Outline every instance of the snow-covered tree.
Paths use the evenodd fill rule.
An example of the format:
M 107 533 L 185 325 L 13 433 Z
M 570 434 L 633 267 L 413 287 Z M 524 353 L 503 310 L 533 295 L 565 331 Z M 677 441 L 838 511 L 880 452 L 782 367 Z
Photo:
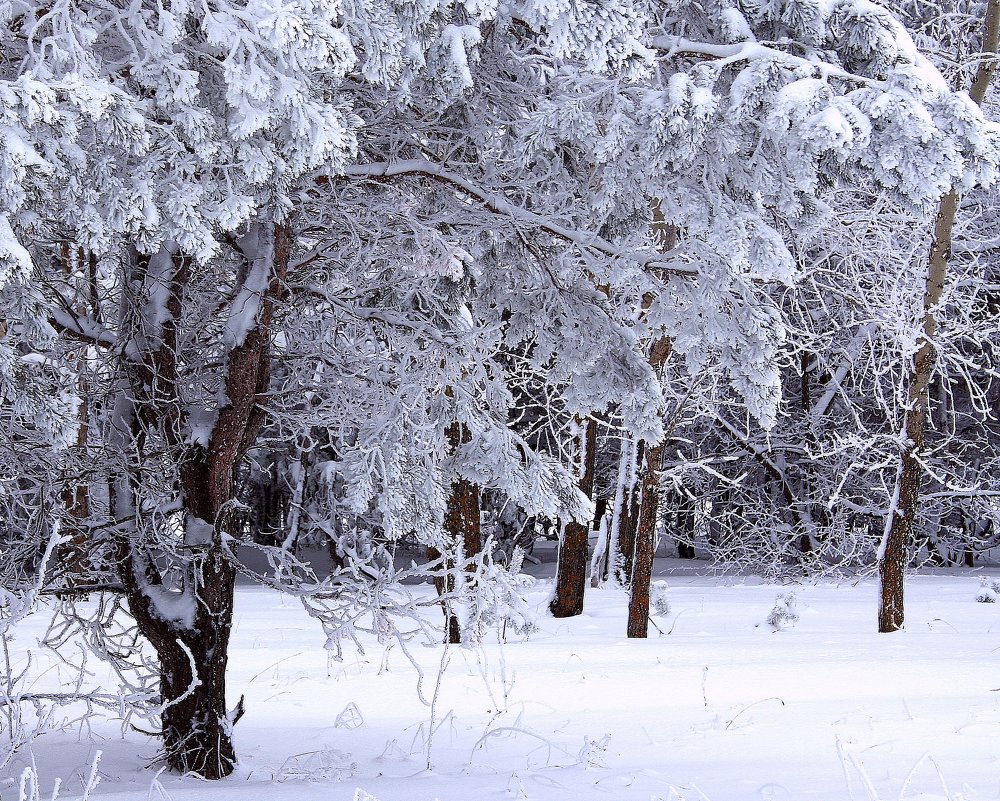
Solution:
M 845 183 L 872 181 L 913 209 L 931 208 L 945 192 L 989 177 L 996 163 L 995 134 L 969 99 L 952 93 L 885 9 L 862 0 L 773 4 L 583 2 L 570 7 L 545 2 L 400 4 L 311 2 L 279 7 L 258 1 L 113 6 L 15 0 L 0 7 L 0 84 L 6 135 L 0 147 L 0 258 L 21 276 L 9 331 L 45 334 L 86 346 L 93 425 L 88 450 L 99 452 L 106 491 L 94 497 L 87 528 L 95 560 L 114 572 L 140 629 L 159 656 L 162 729 L 168 766 L 218 779 L 233 770 L 232 728 L 240 714 L 225 708 L 225 673 L 239 541 L 248 535 L 237 481 L 250 449 L 284 437 L 297 443 L 290 463 L 301 463 L 316 429 L 336 455 L 324 462 L 326 497 L 313 510 L 347 510 L 386 539 L 412 533 L 458 567 L 458 528 L 445 520 L 457 486 L 489 488 L 530 511 L 577 521 L 590 518 L 587 487 L 582 428 L 601 412 L 652 455 L 663 434 L 664 401 L 650 345 L 668 339 L 691 373 L 717 361 L 754 417 L 769 426 L 778 406 L 781 315 L 762 285 L 796 279 L 792 245 L 824 222 L 828 192 Z M 539 451 L 512 424 L 511 355 L 522 360 L 558 401 L 552 427 L 570 459 Z M 85 281 L 56 257 L 68 245 L 97 266 Z M 655 225 L 676 230 L 674 247 L 662 248 Z M 284 536 L 271 557 L 291 565 Z M 575 561 L 587 554 L 573 529 Z M 585 566 L 564 571 L 579 586 Z

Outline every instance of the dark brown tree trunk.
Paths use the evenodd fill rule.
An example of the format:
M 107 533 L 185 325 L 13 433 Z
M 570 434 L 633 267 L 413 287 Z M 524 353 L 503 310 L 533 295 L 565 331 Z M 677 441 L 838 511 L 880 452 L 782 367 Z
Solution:
M 210 545 L 201 549 L 201 553 L 187 566 L 184 583 L 192 603 L 191 619 L 166 620 L 153 595 L 168 592 L 150 555 L 122 531 L 115 544 L 118 571 L 131 613 L 144 637 L 150 642 L 159 658 L 161 718 L 164 760 L 168 769 L 182 773 L 194 773 L 205 779 L 220 779 L 232 773 L 236 762 L 231 736 L 232 721 L 226 709 L 225 677 L 234 595 L 234 568 L 223 552 L 218 532 L 214 530 Z M 111 482 L 111 500 L 113 509 L 134 508 L 133 481 L 120 475 Z M 134 415 L 129 413 L 118 426 L 139 435 Z
M 69 538 L 60 547 L 58 558 L 60 569 L 68 586 L 77 587 L 83 582 L 88 581 L 88 530 L 85 523 L 90 515 L 90 488 L 86 480 L 76 477 L 71 484 L 66 485 L 62 493 L 62 500 L 67 513 L 67 522 L 62 531 Z M 81 403 L 78 415 L 78 427 L 74 451 L 76 456 L 82 460 L 86 459 L 89 428 L 89 406 L 86 400 Z M 88 397 L 85 383 L 80 379 L 81 394 L 84 399 Z
M 193 659 L 179 647 L 165 649 L 160 653 L 161 673 L 161 696 L 165 699 L 178 699 L 161 714 L 167 768 L 180 773 L 193 773 L 208 779 L 219 779 L 231 774 L 237 761 L 231 735 L 237 714 L 230 717 L 226 704 L 226 675 L 230 626 L 208 624 L 203 627 L 204 635 L 182 639 Z M 230 576 L 208 569 L 204 576 L 218 580 L 218 597 L 208 600 L 217 614 L 231 620 L 233 605 L 232 581 Z M 198 683 L 191 690 L 191 661 L 196 665 Z
M 237 467 L 257 437 L 264 420 L 262 399 L 269 388 L 271 327 L 277 299 L 283 295 L 292 239 L 287 226 L 259 223 L 255 251 L 246 254 L 244 281 L 258 259 L 267 258 L 270 278 L 252 325 L 227 353 L 223 397 L 208 442 L 193 444 L 185 436 L 187 411 L 178 394 L 177 321 L 181 316 L 182 294 L 189 276 L 190 259 L 175 253 L 170 296 L 158 348 L 122 364 L 124 378 L 116 405 L 116 429 L 121 447 L 131 455 L 133 467 L 142 467 L 142 431 L 156 428 L 177 457 L 184 525 L 184 547 L 191 557 L 184 563 L 183 584 L 178 590 L 167 589 L 152 559 L 142 546 L 124 532 L 116 537 L 118 572 L 139 631 L 152 643 L 160 662 L 163 739 L 166 765 L 172 770 L 196 773 L 206 779 L 220 779 L 232 773 L 236 760 L 230 732 L 238 716 L 227 714 L 225 675 L 233 611 L 235 568 L 223 535 L 240 536 L 244 524 L 236 515 L 234 480 Z M 118 476 L 112 479 L 112 509 L 136 509 L 132 476 Z M 166 621 L 156 598 L 167 591 L 191 599 L 189 612 Z M 136 275 L 142 280 L 149 257 L 138 256 Z
M 648 629 L 650 586 L 655 548 L 656 526 L 659 509 L 659 474 L 664 449 L 662 444 L 651 447 L 640 441 L 638 449 L 638 464 L 642 473 L 632 494 L 634 504 L 630 517 L 633 539 L 634 557 L 631 563 L 629 611 L 627 629 L 627 636 L 631 638 L 646 638 Z M 663 369 L 672 351 L 672 342 L 664 337 L 655 341 L 650 350 L 649 358 L 650 366 L 659 374 Z M 674 235 L 672 227 L 670 232 L 671 240 Z
M 608 503 L 608 499 L 604 497 L 599 497 L 594 500 L 595 506 L 595 510 L 594 519 L 592 525 L 592 530 L 599 530 L 601 522 L 607 511 Z
M 88 532 L 85 522 L 90 515 L 90 489 L 86 478 L 65 476 L 62 499 L 67 515 L 62 532 L 68 539 L 59 548 L 57 555 L 60 569 L 68 586 L 77 587 L 88 580 Z M 76 438 L 72 452 L 81 463 L 87 462 L 87 451 L 90 412 L 89 395 L 85 378 L 81 375 L 76 378 L 81 402 L 77 413 L 78 423 Z M 82 248 L 72 248 L 68 242 L 63 242 L 60 249 L 61 268 L 69 281 L 75 272 L 85 273 L 89 285 L 91 280 L 86 269 L 88 263 L 92 271 L 97 270 L 93 255 L 88 259 Z M 79 310 L 96 318 L 97 308 L 88 309 L 84 302 Z M 86 296 L 89 301 L 93 290 L 88 287 Z M 76 354 L 69 354 L 68 359 L 76 361 Z
M 645 459 L 640 487 L 640 501 L 635 540 L 635 556 L 632 573 L 627 630 L 627 638 L 646 638 L 648 631 L 650 587 L 655 549 L 656 523 L 658 511 L 659 483 L 659 470 L 662 458 L 663 446 L 645 448 Z
M 447 555 L 442 564 L 447 573 L 435 575 L 434 582 L 438 594 L 442 596 L 442 606 L 445 618 L 445 635 L 447 643 L 458 644 L 462 642 L 460 621 L 453 611 L 452 603 L 449 599 L 457 590 L 454 568 L 458 561 L 463 561 L 479 553 L 481 549 L 481 517 L 479 488 L 463 478 L 453 484 L 445 519 L 445 529 L 452 554 Z M 443 555 L 436 548 L 428 548 L 428 556 L 432 559 L 440 559 Z
M 973 536 L 976 529 L 976 521 L 970 518 L 960 509 L 958 513 L 962 535 L 961 556 L 962 564 L 967 567 L 974 567 L 974 553 L 972 549 Z M 959 558 L 957 554 L 955 560 L 957 564 Z
M 695 531 L 695 514 L 693 502 L 686 498 L 681 497 L 678 501 L 676 509 L 676 530 L 678 557 L 684 559 L 695 559 L 696 555 L 694 543 Z
M 161 717 L 164 757 L 167 768 L 180 773 L 192 773 L 209 780 L 219 779 L 231 774 L 237 762 L 230 732 L 240 712 L 230 717 L 226 703 L 226 674 L 233 605 L 235 571 L 220 547 L 212 546 L 191 569 L 189 575 L 197 584 L 197 609 L 192 628 L 165 623 L 154 611 L 151 604 L 132 600 L 145 597 L 145 593 L 132 582 L 126 582 L 131 608 L 142 631 L 156 649 L 160 663 Z
M 913 536 L 913 518 L 919 508 L 921 468 L 915 444 L 903 454 L 899 479 L 898 498 L 878 561 L 880 585 L 880 604 L 878 616 L 878 632 L 889 633 L 901 629 L 904 622 L 904 575 L 907 562 L 907 547 Z
M 445 554 L 433 547 L 428 548 L 428 557 L 433 560 L 444 558 L 442 562 L 442 572 L 435 576 L 434 581 L 437 592 L 442 598 L 441 603 L 445 619 L 445 640 L 452 645 L 462 643 L 460 620 L 454 613 L 451 599 L 458 588 L 453 567 L 479 553 L 482 547 L 481 538 L 481 507 L 479 487 L 462 478 L 452 484 L 444 522 L 444 528 L 447 541 Z M 447 434 L 452 450 L 456 450 L 462 442 L 468 441 L 468 434 L 457 422 L 448 427 Z
M 583 613 L 588 555 L 589 525 L 571 521 L 565 524 L 559 546 L 555 592 L 549 608 L 554 617 L 561 618 L 579 615 Z M 583 428 L 578 444 L 581 458 L 581 477 L 579 483 L 580 489 L 588 498 L 592 497 L 596 464 L 597 428 L 593 421 L 588 420 L 579 423 Z

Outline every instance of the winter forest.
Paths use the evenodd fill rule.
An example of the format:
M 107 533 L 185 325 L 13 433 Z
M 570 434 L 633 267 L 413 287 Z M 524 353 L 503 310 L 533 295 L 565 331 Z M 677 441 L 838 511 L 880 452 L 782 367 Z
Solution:
M 1000 798 L 1000 88 L 1000 0 L 274 0 L 0 0 L 0 797 L 5 801 L 517 801 L 975 801 Z

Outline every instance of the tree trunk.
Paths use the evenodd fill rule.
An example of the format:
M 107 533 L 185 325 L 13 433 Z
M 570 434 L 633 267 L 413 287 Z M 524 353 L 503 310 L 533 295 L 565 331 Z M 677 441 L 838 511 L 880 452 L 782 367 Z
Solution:
M 90 488 L 87 478 L 64 476 L 61 497 L 67 514 L 61 531 L 68 540 L 60 545 L 57 554 L 60 571 L 67 586 L 77 587 L 88 580 L 89 545 L 86 521 L 90 515 Z M 81 371 L 76 380 L 80 403 L 77 415 L 77 429 L 75 443 L 70 452 L 82 463 L 90 461 L 87 456 L 90 412 L 89 395 L 86 381 Z M 63 272 L 69 282 L 75 272 L 82 274 L 88 284 L 87 299 L 91 298 L 90 276 L 86 268 L 90 266 L 90 272 L 96 272 L 96 261 L 92 255 L 88 258 L 82 248 L 74 248 L 64 241 L 60 248 L 60 259 Z M 84 303 L 79 304 L 81 313 L 97 317 L 96 301 L 89 310 Z M 77 361 L 79 354 L 67 354 L 71 362 Z
M 676 509 L 676 537 L 677 541 L 678 557 L 684 559 L 695 559 L 696 555 L 694 543 L 695 531 L 695 516 L 694 503 L 687 498 L 679 497 Z
M 601 522 L 607 511 L 608 503 L 608 499 L 604 497 L 599 497 L 594 500 L 595 512 L 591 530 L 599 530 Z M 595 435 L 595 443 L 596 441 L 596 433 Z
M 664 449 L 663 444 L 645 448 L 640 442 L 639 455 L 643 475 L 638 483 L 638 508 L 635 513 L 634 530 L 634 544 L 635 550 L 631 581 L 627 636 L 631 638 L 646 638 L 648 629 L 650 586 L 655 548 L 656 526 L 659 508 L 659 473 Z M 649 359 L 651 367 L 658 373 L 662 370 L 672 352 L 672 342 L 666 338 L 660 338 L 652 346 Z
M 235 570 L 220 547 L 212 547 L 191 569 L 190 577 L 196 582 L 197 610 L 192 628 L 174 625 L 159 618 L 150 603 L 131 602 L 142 590 L 133 583 L 128 586 L 131 608 L 142 631 L 154 646 L 160 661 L 161 718 L 164 755 L 167 768 L 180 773 L 192 773 L 209 780 L 220 779 L 232 773 L 237 762 L 230 732 L 241 711 L 230 717 L 226 704 L 226 673 L 233 606 Z
M 444 573 L 435 576 L 434 583 L 439 595 L 444 596 L 441 603 L 445 619 L 445 639 L 449 644 L 460 644 L 462 640 L 460 620 L 453 610 L 454 596 L 458 588 L 454 567 L 481 551 L 481 517 L 479 488 L 463 478 L 452 484 L 445 520 L 445 529 L 447 533 L 449 554 L 444 554 L 432 547 L 427 550 L 429 558 L 438 559 L 444 556 L 443 567 Z
M 230 732 L 239 714 L 230 717 L 226 710 L 225 675 L 233 610 L 235 575 L 233 557 L 223 535 L 240 536 L 243 526 L 236 516 L 234 479 L 237 467 L 259 434 L 264 418 L 262 399 L 269 387 L 271 327 L 277 299 L 282 295 L 290 256 L 291 234 L 287 226 L 265 222 L 254 224 L 238 246 L 245 260 L 231 314 L 223 393 L 207 443 L 188 435 L 187 408 L 178 393 L 177 322 L 181 315 L 183 290 L 189 277 L 190 259 L 178 252 L 159 253 L 161 272 L 164 257 L 170 260 L 169 297 L 162 327 L 147 339 L 142 303 L 150 281 L 162 282 L 165 276 L 150 272 L 150 257 L 138 255 L 131 283 L 136 303 L 123 302 L 123 329 L 136 337 L 132 343 L 155 343 L 122 363 L 114 416 L 113 441 L 127 462 L 122 474 L 113 477 L 111 485 L 112 513 L 117 518 L 135 519 L 138 470 L 143 469 L 145 431 L 157 431 L 176 460 L 184 525 L 181 587 L 168 588 L 141 540 L 127 527 L 115 536 L 116 562 L 129 606 L 141 633 L 152 643 L 160 662 L 163 739 L 166 765 L 172 770 L 196 773 L 206 779 L 220 779 L 232 773 L 236 760 Z M 256 314 L 247 322 L 246 305 L 257 302 Z M 169 611 L 179 605 L 188 611 L 176 615 Z M 263 293 L 252 283 L 266 281 Z
M 462 643 L 461 623 L 454 611 L 454 596 L 459 587 L 454 568 L 482 550 L 481 535 L 481 507 L 479 487 L 463 478 L 452 483 L 445 516 L 444 525 L 446 540 L 444 553 L 433 547 L 428 548 L 428 558 L 432 560 L 442 559 L 442 572 L 434 577 L 435 588 L 442 598 L 441 603 L 445 619 L 445 641 L 452 645 Z M 456 451 L 462 442 L 468 441 L 468 434 L 460 424 L 454 423 L 448 427 L 447 435 L 452 451 Z
M 609 557 L 609 530 L 604 520 L 604 516 L 607 510 L 608 502 L 607 498 L 600 497 L 595 500 L 595 511 L 592 529 L 600 533 L 591 559 L 590 570 L 590 584 L 592 588 L 598 588 L 606 576 Z
M 934 310 L 942 295 L 952 246 L 952 231 L 959 204 L 957 192 L 953 189 L 941 201 L 936 219 L 928 261 L 928 271 L 923 305 L 924 311 L 919 349 L 914 359 L 909 378 L 908 404 L 903 427 L 907 444 L 901 458 L 896 490 L 879 553 L 880 603 L 877 628 L 881 634 L 899 630 L 904 624 L 904 573 L 907 560 L 907 549 L 913 537 L 915 520 L 920 506 L 920 487 L 922 472 L 920 457 L 923 448 L 929 400 L 929 386 L 934 367 L 936 352 L 934 342 L 937 326 Z M 977 104 L 982 105 L 996 66 L 995 56 L 1000 42 L 1000 0 L 990 0 L 984 24 L 982 52 L 985 56 L 977 71 L 970 94 Z
M 628 582 L 626 572 L 630 575 L 631 562 L 634 551 L 634 540 L 630 533 L 629 517 L 632 506 L 632 489 L 635 479 L 635 455 L 632 444 L 623 438 L 621 441 L 613 509 L 608 526 L 608 564 L 614 581 L 622 586 L 627 586 Z
M 656 526 L 659 508 L 659 473 L 664 448 L 663 444 L 650 447 L 640 441 L 637 445 L 636 469 L 641 469 L 641 477 L 632 483 L 628 536 L 623 548 L 623 568 L 629 581 L 630 593 L 627 633 L 628 638 L 646 638 L 648 629 L 650 586 L 655 548 Z M 679 231 L 664 215 L 661 204 L 657 199 L 652 206 L 653 221 L 652 232 L 658 249 L 665 253 L 675 249 Z M 650 366 L 657 375 L 661 374 L 672 352 L 672 341 L 667 337 L 658 337 L 651 345 L 648 358 Z M 652 296 L 643 297 L 644 310 L 652 304 Z
M 69 538 L 59 547 L 58 561 L 67 586 L 76 587 L 89 580 L 89 550 L 87 520 L 90 516 L 90 487 L 87 479 L 78 477 L 72 480 L 66 477 L 61 495 L 68 517 L 62 531 Z M 82 399 L 78 413 L 78 425 L 76 439 L 73 449 L 75 456 L 83 461 L 87 458 L 90 409 L 85 381 L 78 379 Z
M 220 596 L 211 603 L 226 620 L 221 626 L 209 621 L 201 630 L 201 635 L 177 640 L 183 642 L 191 656 L 180 647 L 166 648 L 160 652 L 161 676 L 161 698 L 175 701 L 162 712 L 162 728 L 167 768 L 176 772 L 196 774 L 206 779 L 219 779 L 231 774 L 237 761 L 230 731 L 236 718 L 231 718 L 226 708 L 226 676 L 229 635 L 229 626 L 233 605 L 232 581 L 226 576 L 217 574 Z M 191 662 L 196 666 L 198 683 L 191 689 Z
M 555 592 L 549 608 L 554 617 L 561 618 L 579 615 L 583 612 L 588 558 L 589 525 L 570 521 L 565 524 L 559 546 Z M 592 497 L 596 464 L 597 426 L 592 420 L 579 422 L 583 429 L 579 437 L 581 471 L 580 488 L 588 498 Z
M 134 539 L 135 528 L 120 526 L 115 542 L 116 563 L 131 613 L 141 633 L 151 643 L 159 659 L 161 717 L 164 757 L 168 769 L 183 773 L 193 772 L 205 779 L 220 779 L 232 773 L 236 760 L 231 738 L 232 723 L 226 711 L 225 676 L 232 616 L 235 570 L 223 553 L 219 536 L 188 566 L 182 590 L 175 593 L 165 587 L 149 553 Z M 133 519 L 137 508 L 134 491 L 137 484 L 129 473 L 114 476 L 109 490 L 115 518 Z M 114 439 L 139 437 L 133 404 L 125 391 L 116 400 Z M 179 602 L 188 592 L 194 619 L 166 619 L 153 595 L 170 592 Z
M 641 489 L 637 478 L 633 476 L 634 484 L 625 486 L 625 494 L 617 533 L 618 551 L 620 558 L 617 580 L 623 587 L 631 587 L 636 550 L 637 527 L 639 518 Z M 638 457 L 641 461 L 641 452 Z
M 648 631 L 650 588 L 655 548 L 656 525 L 658 509 L 659 477 L 659 468 L 662 458 L 663 446 L 645 448 L 645 461 L 640 488 L 640 499 L 635 541 L 635 555 L 630 592 L 627 632 L 628 638 L 646 638 Z

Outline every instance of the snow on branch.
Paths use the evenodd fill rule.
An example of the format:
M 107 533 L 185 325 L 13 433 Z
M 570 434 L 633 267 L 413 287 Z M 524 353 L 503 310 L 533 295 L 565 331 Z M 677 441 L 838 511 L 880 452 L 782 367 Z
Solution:
M 379 162 L 346 166 L 338 177 L 353 179 L 384 179 L 402 176 L 421 176 L 443 181 L 479 202 L 490 211 L 510 218 L 516 222 L 525 223 L 578 246 L 584 251 L 588 251 L 615 259 L 637 262 L 641 267 L 650 268 L 681 276 L 695 276 L 699 274 L 695 268 L 679 265 L 668 259 L 660 251 L 636 250 L 620 247 L 590 231 L 583 231 L 560 225 L 542 216 L 516 205 L 500 195 L 480 187 L 468 179 L 448 169 L 443 165 L 424 159 L 416 158 L 396 161 Z
M 883 87 L 887 82 L 855 74 L 831 63 L 816 61 L 751 41 L 732 44 L 723 44 L 695 41 L 676 36 L 663 35 L 655 37 L 650 41 L 650 46 L 656 50 L 663 51 L 667 57 L 682 56 L 696 56 L 719 60 L 719 66 L 746 61 L 776 61 L 793 68 L 805 68 L 818 71 L 823 78 L 835 78 L 870 87 Z

